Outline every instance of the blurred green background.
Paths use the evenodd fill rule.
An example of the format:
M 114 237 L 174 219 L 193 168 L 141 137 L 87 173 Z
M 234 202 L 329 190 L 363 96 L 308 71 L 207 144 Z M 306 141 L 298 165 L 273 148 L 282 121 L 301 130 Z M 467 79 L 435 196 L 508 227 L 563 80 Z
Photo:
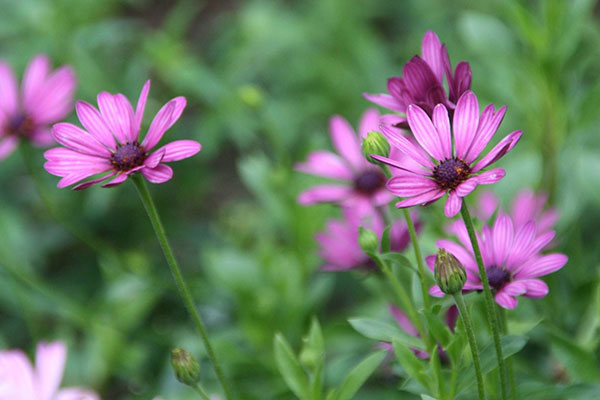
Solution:
M 600 234 L 600 52 L 599 7 L 591 0 L 452 2 L 425 0 L 206 1 L 112 0 L 0 0 L 0 56 L 20 72 L 35 53 L 48 52 L 55 65 L 72 64 L 79 78 L 77 98 L 92 102 L 99 91 L 121 92 L 134 101 L 147 77 L 153 80 L 144 126 L 164 102 L 177 95 L 186 95 L 189 104 L 180 121 L 167 133 L 169 139 L 195 138 L 204 145 L 201 154 L 173 165 L 176 176 L 166 184 L 151 187 L 169 234 L 222 361 L 240 399 L 293 399 L 273 363 L 272 340 L 279 330 L 297 347 L 313 316 L 317 316 L 325 332 L 328 382 L 335 383 L 376 344 L 355 332 L 345 320 L 356 315 L 387 318 L 387 301 L 362 275 L 321 273 L 313 235 L 340 211 L 330 206 L 301 207 L 294 202 L 299 191 L 319 181 L 291 169 L 312 149 L 329 148 L 328 117 L 340 113 L 355 125 L 368 103 L 360 93 L 385 91 L 386 78 L 400 74 L 403 63 L 419 52 L 423 33 L 432 28 L 448 46 L 452 63 L 467 59 L 473 68 L 473 88 L 482 103 L 509 106 L 497 139 L 518 128 L 525 132 L 519 145 L 501 163 L 508 176 L 493 189 L 507 203 L 520 187 L 547 190 L 561 214 L 558 230 L 559 249 L 571 258 L 563 270 L 547 278 L 552 294 L 543 300 L 522 299 L 517 310 L 508 315 L 515 328 L 541 321 L 529 334 L 529 343 L 516 363 L 518 382 L 572 383 L 600 381 L 598 353 Z M 164 260 L 132 184 L 74 192 L 54 188 L 58 179 L 43 171 L 42 150 L 16 154 L 0 163 L 0 348 L 22 348 L 32 352 L 38 340 L 63 339 L 70 349 L 64 385 L 88 385 L 107 399 L 194 399 L 198 395 L 176 381 L 169 365 L 170 348 L 182 345 L 202 359 L 208 391 L 218 392 L 218 384 L 175 292 Z M 397 390 L 398 380 L 390 369 L 382 368 L 358 394 L 357 399 L 418 398 Z M 445 221 L 439 204 L 420 212 L 426 223 L 422 245 L 426 253 L 432 251 Z M 34 168 L 28 172 L 23 157 L 32 157 Z

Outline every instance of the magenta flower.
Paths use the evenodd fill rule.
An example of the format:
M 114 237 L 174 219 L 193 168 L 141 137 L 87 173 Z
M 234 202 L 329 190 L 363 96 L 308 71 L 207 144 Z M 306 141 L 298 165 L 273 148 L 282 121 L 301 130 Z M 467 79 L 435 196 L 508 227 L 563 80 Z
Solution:
M 484 226 L 478 236 L 478 240 L 490 287 L 494 293 L 496 302 L 504 308 L 513 309 L 518 304 L 517 296 L 523 296 L 531 298 L 540 298 L 548 295 L 548 285 L 538 278 L 556 271 L 563 267 L 568 260 L 566 255 L 557 253 L 549 254 L 542 254 L 542 250 L 553 238 L 556 232 L 550 231 L 541 234 L 537 233 L 535 221 L 531 220 L 517 228 L 510 217 L 500 211 L 492 228 Z M 452 225 L 454 231 L 461 244 L 448 240 L 439 240 L 436 244 L 438 248 L 443 248 L 454 255 L 464 265 L 467 272 L 467 280 L 462 290 L 469 291 L 483 289 L 480 277 L 469 237 L 465 225 L 461 220 Z M 444 296 L 439 287 L 435 286 L 429 291 L 432 295 L 440 297 Z M 425 258 L 429 266 L 433 271 L 435 260 L 435 255 L 431 255 Z
M 186 100 L 183 96 L 175 98 L 166 103 L 155 116 L 143 141 L 139 142 L 139 134 L 151 81 L 147 81 L 142 89 L 135 112 L 126 97 L 121 94 L 99 93 L 97 99 L 100 111 L 84 101 L 77 101 L 76 108 L 78 117 L 85 130 L 68 123 L 58 123 L 52 128 L 52 133 L 57 142 L 65 146 L 46 151 L 44 155 L 47 160 L 44 166 L 49 173 L 62 177 L 57 186 L 61 188 L 68 186 L 97 174 L 108 173 L 100 177 L 79 184 L 73 189 L 82 189 L 113 178 L 110 182 L 104 184 L 103 187 L 111 187 L 122 183 L 132 174 L 139 171 L 151 183 L 162 183 L 171 179 L 174 170 L 164 163 L 181 160 L 192 156 L 201 150 L 201 144 L 192 140 L 177 140 L 150 152 L 158 143 L 166 131 L 178 120 L 186 105 Z
M 0 160 L 5 158 L 13 152 L 21 140 L 27 140 L 35 145 L 42 146 L 49 145 L 53 142 L 48 125 L 62 119 L 73 109 L 73 95 L 76 85 L 75 75 L 70 67 L 64 66 L 52 72 L 50 68 L 50 62 L 47 56 L 41 54 L 34 57 L 26 68 L 20 90 L 14 72 L 5 62 L 0 61 Z
M 363 210 L 366 214 L 370 213 L 374 206 L 380 206 L 388 203 L 394 198 L 385 187 L 386 178 L 379 167 L 369 163 L 361 153 L 361 138 L 365 138 L 369 132 L 379 128 L 379 112 L 375 109 L 368 109 L 361 118 L 358 137 L 348 122 L 340 116 L 333 116 L 330 121 L 330 130 L 332 142 L 338 154 L 327 151 L 315 151 L 309 154 L 307 161 L 296 164 L 295 169 L 298 171 L 341 181 L 342 184 L 329 184 L 316 186 L 301 193 L 298 199 L 299 203 L 305 205 L 327 202 L 337 203 Z
M 370 268 L 375 267 L 369 257 L 362 251 L 358 242 L 360 226 L 374 231 L 380 240 L 386 224 L 378 213 L 373 213 L 366 218 L 359 210 L 347 207 L 344 211 L 344 220 L 329 220 L 324 231 L 317 234 L 316 239 L 320 246 L 319 255 L 326 261 L 321 270 L 330 271 L 344 271 L 361 267 Z M 410 236 L 406 225 L 401 219 L 393 222 L 390 232 L 390 246 L 392 251 L 401 252 L 410 244 Z M 413 218 L 417 231 L 422 227 L 415 212 Z
M 67 350 L 65 345 L 61 342 L 45 343 L 41 342 L 37 347 L 35 365 L 32 365 L 26 355 L 19 350 L 0 351 L 0 400 L 100 400 L 99 396 L 93 392 L 87 389 L 75 387 L 59 389 L 66 361 Z
M 448 197 L 445 207 L 445 216 L 452 217 L 460 211 L 463 197 L 471 193 L 478 185 L 495 183 L 504 177 L 505 171 L 499 168 L 481 172 L 485 168 L 498 160 L 514 147 L 522 135 L 522 131 L 514 131 L 504 138 L 486 155 L 476 162 L 496 131 L 505 113 L 505 106 L 496 111 L 493 105 L 486 106 L 480 117 L 478 101 L 474 93 L 467 91 L 458 101 L 451 126 L 446 106 L 439 104 L 435 107 L 432 120 L 419 106 L 410 105 L 407 112 L 408 122 L 418 145 L 407 139 L 399 129 L 381 126 L 391 145 L 397 147 L 406 157 L 400 161 L 389 158 L 373 156 L 377 159 L 400 170 L 387 184 L 387 188 L 395 195 L 406 198 L 395 205 L 399 208 L 430 204 L 448 193 Z
M 388 94 L 364 94 L 364 97 L 376 104 L 397 112 L 406 113 L 408 106 L 414 104 L 418 106 L 431 116 L 436 105 L 442 103 L 452 112 L 456 103 L 463 93 L 471 88 L 472 73 L 469 64 L 465 62 L 459 62 L 453 74 L 446 46 L 442 45 L 437 35 L 432 31 L 427 31 L 424 37 L 422 47 L 422 57 L 414 56 L 403 68 L 402 77 L 391 77 L 387 83 Z M 445 75 L 449 90 L 447 95 L 443 85 Z M 403 126 L 401 119 L 396 119 L 392 124 Z

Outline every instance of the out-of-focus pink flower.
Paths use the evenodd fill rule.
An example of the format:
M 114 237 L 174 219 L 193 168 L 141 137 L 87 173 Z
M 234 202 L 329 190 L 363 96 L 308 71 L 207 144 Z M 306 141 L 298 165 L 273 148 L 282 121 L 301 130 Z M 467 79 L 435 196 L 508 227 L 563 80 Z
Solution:
M 438 104 L 443 104 L 452 112 L 456 103 L 463 93 L 470 89 L 472 77 L 471 69 L 467 62 L 458 63 L 453 73 L 447 50 L 433 31 L 427 31 L 424 37 L 422 47 L 422 57 L 415 55 L 403 68 L 402 77 L 393 77 L 387 80 L 388 94 L 364 94 L 364 97 L 376 104 L 397 112 L 406 113 L 408 106 L 414 104 L 420 107 L 429 115 L 433 115 L 434 107 Z M 389 115 L 385 117 L 384 123 L 404 128 L 406 120 L 397 116 Z M 445 75 L 449 90 L 447 94 L 443 85 Z
M 68 123 L 61 123 L 54 125 L 52 133 L 57 142 L 65 146 L 46 151 L 44 155 L 47 160 L 44 166 L 49 173 L 62 177 L 57 186 L 61 189 L 97 174 L 108 173 L 101 177 L 78 184 L 74 189 L 83 189 L 112 178 L 110 182 L 104 184 L 103 187 L 111 187 L 122 183 L 133 173 L 139 172 L 151 183 L 162 183 L 172 179 L 173 169 L 164 163 L 181 160 L 192 156 L 201 150 L 201 144 L 192 140 L 180 140 L 172 142 L 150 152 L 158 143 L 166 131 L 178 120 L 186 105 L 186 98 L 176 97 L 165 104 L 155 116 L 143 141 L 139 142 L 139 134 L 151 81 L 147 81 L 141 92 L 135 112 L 127 98 L 121 94 L 113 95 L 104 91 L 98 94 L 97 100 L 100 111 L 84 101 L 77 102 L 76 109 L 79 119 L 85 130 Z
M 531 220 L 517 228 L 509 216 L 500 211 L 493 226 L 485 226 L 477 233 L 478 241 L 490 286 L 494 293 L 496 302 L 504 308 L 513 309 L 518 305 L 517 295 L 532 298 L 540 298 L 548 295 L 548 287 L 545 282 L 536 278 L 555 272 L 565 265 L 568 259 L 566 255 L 558 253 L 546 254 L 541 252 L 554 237 L 555 231 L 547 231 L 538 235 L 535 222 Z M 436 244 L 438 248 L 443 248 L 454 255 L 465 267 L 467 274 L 467 279 L 463 291 L 482 290 L 483 288 L 468 233 L 463 221 L 458 221 L 452 225 L 454 232 L 459 240 L 460 244 L 450 240 L 439 240 Z M 444 295 L 437 285 L 430 290 L 431 295 L 440 297 Z M 435 255 L 431 255 L 425 258 L 429 267 L 434 270 Z
M 328 271 L 343 271 L 361 267 L 370 268 L 374 266 L 368 256 L 361 250 L 358 240 L 360 227 L 373 230 L 380 240 L 385 227 L 384 222 L 377 212 L 367 216 L 360 214 L 356 209 L 348 208 L 344 210 L 344 218 L 340 220 L 329 220 L 325 230 L 315 235 L 320 247 L 319 254 L 325 261 L 322 269 Z M 410 236 L 405 221 L 398 220 L 393 222 L 390 232 L 390 246 L 392 251 L 401 252 L 410 244 Z M 415 212 L 412 217 L 415 222 L 415 226 L 418 232 L 422 226 Z
M 61 342 L 45 343 L 41 342 L 37 347 L 35 366 L 31 363 L 25 354 L 19 350 L 0 351 L 0 400 L 99 400 L 99 396 L 93 392 L 87 389 L 75 387 L 59 389 L 66 361 L 67 350 L 65 345 Z
M 20 90 L 15 74 L 8 64 L 0 60 L 0 159 L 3 159 L 12 153 L 21 140 L 27 140 L 37 146 L 49 146 L 53 141 L 49 129 L 49 125 L 64 118 L 73 108 L 73 96 L 76 86 L 76 79 L 73 71 L 68 65 L 51 72 L 50 62 L 47 56 L 41 54 L 34 57 L 25 70 Z
M 296 163 L 295 170 L 331 179 L 338 180 L 341 184 L 327 184 L 315 186 L 301 193 L 298 198 L 299 203 L 305 205 L 328 202 L 337 203 L 341 205 L 358 209 L 365 214 L 371 213 L 375 206 L 380 206 L 388 203 L 394 198 L 385 187 L 386 177 L 378 166 L 369 163 L 362 154 L 361 147 L 361 140 L 365 138 L 371 130 L 379 130 L 379 112 L 375 109 L 369 109 L 362 115 L 357 136 L 351 125 L 341 116 L 333 116 L 330 121 L 330 132 L 333 145 L 337 153 L 321 150 L 310 153 L 306 162 Z
M 394 195 L 406 198 L 395 205 L 399 208 L 430 204 L 448 193 L 445 209 L 445 216 L 452 217 L 459 212 L 462 204 L 462 198 L 471 193 L 478 185 L 495 183 L 504 177 L 505 171 L 499 167 L 483 172 L 480 171 L 500 159 L 514 147 L 522 135 L 522 131 L 514 131 L 501 140 L 489 153 L 476 162 L 500 125 L 505 112 L 505 106 L 496 111 L 493 105 L 486 106 L 480 117 L 478 101 L 474 93 L 468 91 L 458 100 L 451 127 L 447 109 L 440 103 L 435 107 L 432 119 L 418 106 L 412 105 L 408 107 L 407 115 L 410 128 L 418 145 L 405 137 L 400 129 L 381 126 L 382 131 L 393 146 L 399 149 L 405 157 L 399 161 L 391 158 L 375 156 L 372 157 L 399 170 L 387 183 L 387 187 Z

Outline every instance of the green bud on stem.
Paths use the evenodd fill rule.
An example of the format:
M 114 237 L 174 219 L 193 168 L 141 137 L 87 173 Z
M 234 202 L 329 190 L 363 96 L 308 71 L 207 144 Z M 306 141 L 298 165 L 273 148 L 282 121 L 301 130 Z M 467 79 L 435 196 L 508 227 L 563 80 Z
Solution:
M 452 295 L 460 292 L 462 289 L 466 280 L 466 273 L 463 266 L 455 256 L 443 249 L 439 249 L 435 263 L 435 270 L 434 274 L 437 283 L 443 293 Z
M 195 388 L 200 381 L 200 376 L 201 368 L 198 362 L 185 350 L 181 348 L 175 348 L 171 354 L 171 362 L 178 381 L 184 384 Z
M 362 152 L 365 158 L 371 163 L 376 165 L 380 165 L 381 163 L 370 156 L 373 155 L 377 155 L 385 157 L 389 156 L 390 149 L 390 145 L 385 137 L 381 133 L 374 131 L 368 133 L 367 137 L 363 139 L 362 146 Z

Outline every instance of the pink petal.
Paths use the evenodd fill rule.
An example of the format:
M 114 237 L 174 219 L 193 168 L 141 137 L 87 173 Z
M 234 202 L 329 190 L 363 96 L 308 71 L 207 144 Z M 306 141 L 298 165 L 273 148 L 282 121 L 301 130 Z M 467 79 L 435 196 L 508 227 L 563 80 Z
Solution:
M 388 309 L 398 324 L 404 331 L 410 335 L 415 336 L 419 335 L 417 330 L 407 317 L 401 310 L 394 306 L 390 306 Z
M 142 175 L 150 182 L 156 184 L 163 183 L 171 179 L 173 175 L 173 170 L 168 166 L 164 164 L 160 164 L 155 168 L 145 168 L 141 170 Z
M 144 161 L 144 166 L 150 168 L 154 168 L 159 164 L 161 163 L 165 155 L 165 150 L 163 149 L 159 149 L 150 154 Z
M 505 261 L 512 249 L 514 231 L 512 221 L 508 216 L 501 212 L 498 216 L 494 224 L 493 231 L 494 264 L 498 266 L 505 264 Z
M 102 92 L 98 94 L 97 99 L 98 105 L 103 119 L 113 134 L 121 144 L 131 143 L 137 139 L 132 137 L 133 116 L 133 111 L 129 102 L 123 95 L 114 95 L 114 96 L 107 92 Z
M 419 107 L 413 104 L 408 107 L 407 112 L 408 122 L 413 134 L 423 149 L 436 160 L 441 161 L 445 159 L 444 149 L 439 139 L 438 133 L 428 115 Z
M 56 142 L 52 136 L 51 130 L 44 127 L 38 127 L 32 134 L 30 137 L 30 141 L 34 146 L 41 147 L 48 147 Z
M 344 186 L 332 185 L 319 185 L 321 186 L 316 186 L 301 193 L 298 198 L 299 205 L 311 205 L 326 202 L 340 202 L 352 195 L 352 188 Z
M 374 131 L 379 131 L 380 119 L 380 115 L 379 111 L 375 108 L 369 108 L 362 114 L 361 119 L 359 125 L 359 130 L 358 130 L 360 138 L 366 138 L 369 132 Z
M 431 170 L 433 170 L 435 166 L 427 154 L 413 144 L 405 137 L 397 131 L 386 126 L 381 126 L 381 131 L 388 140 L 392 146 L 396 147 L 405 155 L 413 159 L 423 166 Z
M 18 103 L 18 95 L 17 82 L 14 73 L 8 64 L 0 60 L 0 113 L 10 116 L 14 115 L 17 111 Z
M 67 388 L 60 390 L 52 400 L 100 400 L 100 397 L 95 393 L 87 389 L 81 388 Z
M 87 131 L 101 143 L 108 148 L 115 150 L 117 146 L 113 135 L 100 114 L 93 106 L 88 103 L 79 100 L 76 104 L 76 112 L 81 123 Z
M 497 130 L 504 117 L 506 110 L 506 106 L 501 107 L 497 112 L 494 112 L 494 106 L 489 104 L 482 113 L 476 135 L 470 148 L 464 160 L 467 164 L 471 164 L 481 153 L 487 145 Z
M 504 169 L 500 168 L 495 168 L 497 169 L 492 169 L 475 176 L 474 178 L 478 184 L 484 185 L 485 184 L 492 184 L 497 182 L 503 178 L 506 174 Z
M 328 151 L 315 151 L 309 154 L 306 162 L 298 163 L 295 166 L 295 170 L 306 173 L 328 178 L 352 181 L 354 178 L 353 174 L 346 163 L 338 156 Z
M 460 197 L 465 197 L 473 191 L 477 186 L 478 182 L 478 178 L 476 177 L 470 177 L 459 185 L 455 190 L 456 194 Z
M 437 200 L 442 197 L 445 193 L 445 191 L 437 189 L 435 189 L 428 192 L 421 194 L 417 196 L 411 197 L 396 203 L 395 206 L 398 208 L 403 208 L 430 203 Z
M 19 143 L 19 139 L 17 136 L 11 135 L 12 136 L 5 137 L 3 141 L 0 137 L 0 160 L 2 160 L 9 156 L 15 150 Z
M 164 105 L 159 111 L 153 120 L 147 134 L 142 143 L 142 147 L 147 151 L 151 150 L 161 139 L 164 134 L 180 117 L 186 106 L 186 99 L 183 97 L 176 97 Z
M 380 116 L 380 125 L 387 125 L 393 127 L 395 127 L 399 125 L 404 125 L 408 124 L 406 118 L 397 114 L 385 114 Z
M 62 342 L 44 343 L 42 342 L 37 345 L 35 366 L 37 378 L 39 396 L 40 400 L 51 400 L 58 389 L 61 382 L 66 361 L 67 351 L 66 347 Z
M 479 122 L 479 107 L 477 98 L 473 92 L 467 91 L 459 99 L 454 113 L 453 124 L 454 135 L 455 143 L 456 157 L 464 160 L 476 134 Z
M 439 136 L 439 140 L 441 145 L 442 151 L 443 159 L 448 159 L 452 158 L 452 142 L 450 125 L 447 108 L 443 104 L 439 104 L 434 108 L 433 115 L 433 123 Z
M 43 54 L 38 54 L 29 63 L 24 73 L 22 87 L 23 104 L 32 104 L 41 89 L 42 89 L 47 76 L 50 70 L 50 62 L 47 56 Z
M 530 221 L 519 229 L 516 234 L 505 264 L 507 268 L 512 271 L 526 260 L 530 253 L 531 246 L 536 234 L 536 225 L 534 221 Z
M 201 144 L 193 140 L 178 140 L 170 143 L 156 150 L 158 152 L 164 150 L 165 154 L 161 162 L 169 162 L 178 161 L 193 156 L 201 150 Z
M 102 182 L 107 180 L 112 177 L 117 173 L 117 171 L 113 171 L 108 174 L 99 178 L 87 181 L 77 185 L 73 187 L 73 190 L 82 190 Z
M 443 81 L 444 67 L 444 62 L 442 58 L 442 46 L 438 37 L 433 31 L 427 31 L 424 37 L 422 47 L 422 54 L 423 58 L 428 64 L 440 83 Z
M 435 264 L 436 256 L 435 254 L 432 254 L 427 256 L 426 255 L 425 260 L 427 265 L 429 269 L 433 272 L 435 268 Z
M 106 188 L 113 187 L 119 185 L 127 180 L 129 176 L 129 174 L 125 173 L 122 172 L 113 179 L 110 181 L 102 185 L 102 187 Z
M 566 255 L 557 253 L 542 256 L 535 261 L 523 267 L 513 275 L 517 279 L 534 278 L 546 275 L 556 271 L 562 268 L 567 263 L 568 259 Z
M 78 174 L 90 172 L 93 174 L 110 170 L 112 167 L 109 160 L 94 156 L 84 154 L 65 148 L 59 147 L 45 151 L 44 156 L 48 161 L 43 165 L 49 173 L 60 176 L 65 176 L 69 174 Z
M 497 161 L 512 149 L 518 142 L 522 135 L 522 131 L 515 131 L 510 134 L 504 138 L 485 156 L 473 167 L 472 171 L 473 173 L 478 171 Z
M 440 286 L 435 285 L 429 289 L 429 294 L 432 296 L 440 298 L 445 296 L 445 292 L 444 294 L 439 287 Z
M 406 172 L 413 173 L 422 176 L 431 176 L 431 171 L 425 170 L 423 166 L 419 164 L 411 158 L 402 156 L 400 157 L 393 157 L 389 158 L 381 156 L 375 155 L 371 155 L 371 157 L 389 166 L 393 167 L 392 171 L 392 175 L 396 175 L 403 174 Z M 401 161 L 399 161 L 394 158 L 401 158 Z M 392 152 L 396 149 L 392 148 Z
M 517 306 L 518 302 L 518 300 L 514 297 L 508 294 L 505 291 L 501 290 L 500 291 L 496 293 L 494 297 L 496 302 L 502 307 L 506 309 L 513 309 Z
M 2 400 L 37 400 L 36 378 L 30 362 L 25 354 L 18 350 L 11 350 L 7 351 L 0 351 L 0 396 L 2 396 Z
M 473 255 L 462 246 L 456 243 L 445 239 L 441 239 L 436 242 L 436 247 L 439 249 L 444 249 L 454 255 L 467 270 L 470 270 L 478 274 L 478 268 L 475 261 Z
M 527 291 L 523 295 L 529 298 L 540 298 L 544 297 L 549 293 L 549 289 L 546 283 L 541 280 L 537 279 L 527 279 L 518 281 L 526 286 Z
M 93 137 L 83 130 L 74 125 L 67 123 L 58 123 L 53 126 L 52 133 L 57 142 L 68 148 L 84 154 L 109 158 L 113 154 Z
M 455 216 L 460 210 L 462 205 L 462 198 L 457 195 L 455 191 L 451 191 L 448 196 L 445 206 L 444 211 L 446 217 L 451 218 Z
M 330 121 L 330 130 L 332 142 L 338 154 L 342 156 L 355 170 L 359 170 L 365 166 L 366 161 L 361 151 L 361 146 L 359 140 L 350 124 L 341 116 L 333 116 Z
M 63 66 L 49 75 L 43 85 L 38 88 L 38 93 L 28 102 L 23 104 L 24 109 L 40 124 L 47 124 L 58 121 L 66 116 L 73 108 L 73 97 L 76 85 L 76 80 L 74 72 L 69 66 Z
M 499 199 L 493 192 L 488 190 L 484 192 L 479 196 L 477 208 L 473 212 L 480 220 L 485 221 L 491 217 L 494 213 L 498 207 L 499 203 Z
M 134 129 L 134 133 L 135 137 L 139 137 L 139 132 L 141 128 L 145 107 L 151 84 L 151 80 L 147 80 L 143 87 L 138 100 L 135 113 Z
M 390 95 L 386 94 L 370 94 L 364 93 L 363 97 L 375 104 L 393 111 L 401 112 L 405 112 L 405 106 L 400 102 L 396 99 Z
M 386 186 L 388 190 L 397 196 L 402 197 L 407 197 L 416 196 L 423 193 L 428 192 L 437 188 L 437 184 L 432 180 L 418 175 L 410 174 L 405 174 L 403 175 L 398 175 L 393 177 L 387 182 Z

